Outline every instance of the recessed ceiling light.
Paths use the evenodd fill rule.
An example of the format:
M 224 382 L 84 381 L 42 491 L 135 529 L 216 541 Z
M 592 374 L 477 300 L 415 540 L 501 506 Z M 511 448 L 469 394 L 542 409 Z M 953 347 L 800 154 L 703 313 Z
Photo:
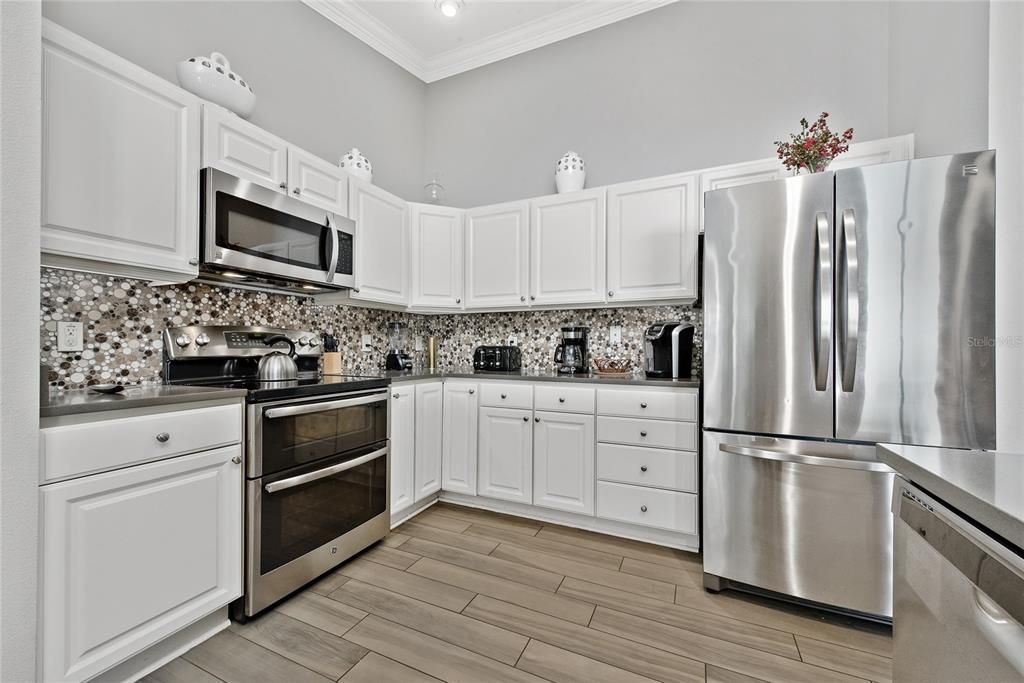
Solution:
M 303 287 L 301 288 L 308 290 L 315 290 L 319 291 L 321 288 L 316 286 L 305 284 L 301 286 Z
M 435 7 L 445 16 L 450 18 L 455 17 L 462 8 L 463 4 L 463 0 L 435 0 Z
M 230 271 L 226 271 L 221 274 L 225 277 L 240 279 L 244 279 L 248 276 L 235 272 Z

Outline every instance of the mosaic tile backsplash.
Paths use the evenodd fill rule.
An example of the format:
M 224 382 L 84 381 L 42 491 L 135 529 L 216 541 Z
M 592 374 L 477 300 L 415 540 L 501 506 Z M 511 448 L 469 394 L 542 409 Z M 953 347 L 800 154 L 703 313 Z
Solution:
M 473 349 L 480 344 L 504 344 L 514 334 L 523 353 L 524 368 L 554 369 L 553 355 L 563 325 L 590 326 L 591 354 L 625 356 L 642 365 L 642 332 L 652 321 L 678 318 L 696 325 L 693 373 L 698 377 L 702 366 L 701 311 L 685 306 L 438 315 L 422 315 L 318 304 L 311 298 L 265 293 L 200 284 L 153 287 L 146 282 L 44 267 L 41 271 L 41 362 L 51 366 L 50 386 L 77 389 L 95 383 L 157 383 L 161 382 L 162 334 L 165 327 L 198 324 L 262 325 L 333 332 L 339 339 L 346 373 L 373 374 L 382 370 L 388 321 L 406 322 L 411 342 L 436 335 L 439 346 L 438 367 L 464 367 L 471 363 Z M 84 352 L 57 352 L 56 326 L 59 321 L 81 321 L 84 325 Z M 611 325 L 622 327 L 622 343 L 612 347 L 607 339 Z M 359 346 L 362 334 L 371 335 L 374 352 L 363 353 Z M 414 352 L 414 361 L 418 366 L 426 362 L 423 352 Z

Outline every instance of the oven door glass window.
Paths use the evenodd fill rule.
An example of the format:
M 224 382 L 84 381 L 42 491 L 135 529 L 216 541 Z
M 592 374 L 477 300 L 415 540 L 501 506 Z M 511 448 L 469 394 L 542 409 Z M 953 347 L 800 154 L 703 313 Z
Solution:
M 328 250 L 330 243 L 326 213 L 321 224 L 286 213 L 219 191 L 216 196 L 216 244 L 220 247 L 261 258 L 320 271 L 328 270 L 330 257 Z
M 386 511 L 387 471 L 386 441 L 366 448 L 361 448 L 321 462 L 262 478 L 260 536 L 260 573 L 265 574 L 292 561 L 341 536 Z M 376 457 L 352 466 L 355 462 L 381 451 Z
M 353 398 L 335 402 L 328 401 L 266 409 L 261 420 L 260 458 L 262 475 L 302 465 L 387 439 L 387 408 L 386 397 L 365 397 L 368 402 L 352 404 Z

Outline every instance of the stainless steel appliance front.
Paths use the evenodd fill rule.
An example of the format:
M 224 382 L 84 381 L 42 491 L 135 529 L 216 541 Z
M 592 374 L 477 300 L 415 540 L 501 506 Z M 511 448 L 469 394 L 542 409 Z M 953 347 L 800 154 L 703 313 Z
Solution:
M 972 681 L 1024 681 L 1024 557 L 1019 549 L 1011 549 L 915 486 L 899 478 L 891 508 L 896 518 L 895 531 L 893 680 L 903 683 L 924 683 Z
M 201 279 L 228 284 L 313 293 L 317 290 L 354 288 L 353 259 L 354 221 L 319 208 L 281 192 L 258 185 L 213 168 L 206 168 L 201 171 Z

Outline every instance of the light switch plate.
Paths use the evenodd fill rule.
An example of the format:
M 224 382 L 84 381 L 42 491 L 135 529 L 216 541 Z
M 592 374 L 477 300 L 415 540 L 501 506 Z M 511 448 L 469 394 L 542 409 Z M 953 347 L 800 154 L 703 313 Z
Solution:
M 610 327 L 609 334 L 609 343 L 612 345 L 616 345 L 621 344 L 622 340 L 622 329 L 620 325 L 614 325 Z
M 83 342 L 83 324 L 79 322 L 57 322 L 57 341 L 58 351 L 63 352 L 67 352 L 82 351 L 84 347 Z
M 414 344 L 414 351 L 423 351 L 424 347 L 423 336 L 416 336 Z
M 363 334 L 361 337 L 361 347 L 363 352 L 366 353 L 372 352 L 372 336 L 368 334 Z

